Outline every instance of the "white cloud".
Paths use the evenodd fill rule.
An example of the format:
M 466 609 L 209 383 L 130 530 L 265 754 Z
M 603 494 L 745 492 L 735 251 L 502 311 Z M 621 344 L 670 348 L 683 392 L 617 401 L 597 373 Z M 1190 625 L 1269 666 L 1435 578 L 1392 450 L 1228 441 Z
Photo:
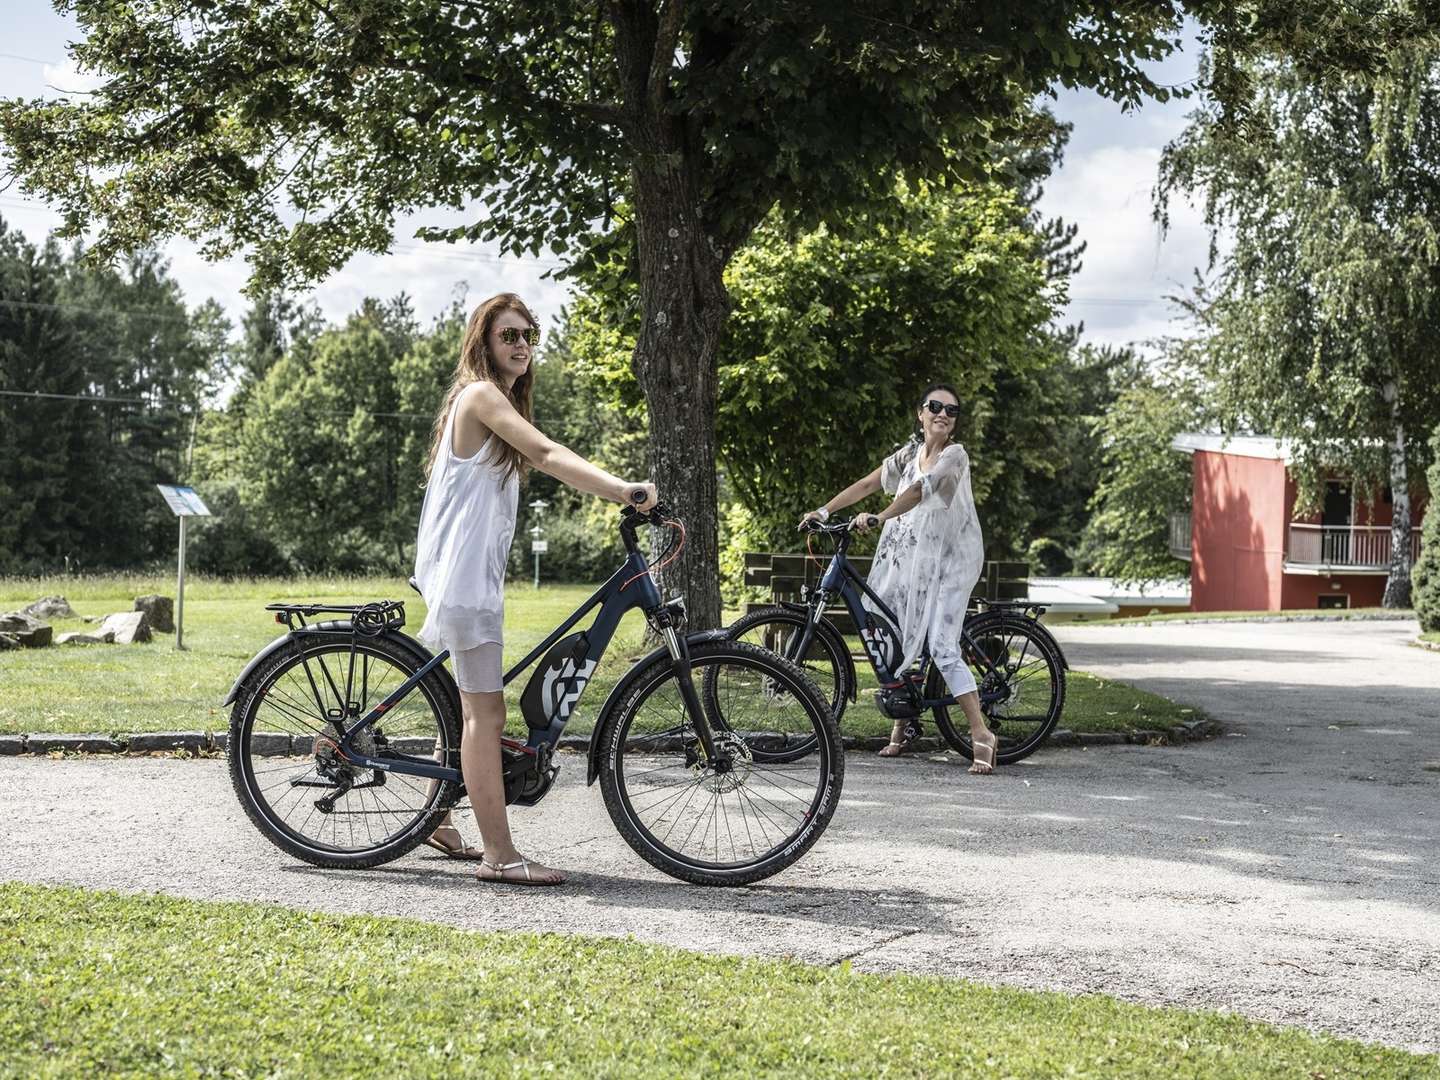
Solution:
M 1071 155 L 1047 184 L 1040 210 L 1079 226 L 1079 238 L 1087 243 L 1082 270 L 1071 282 L 1071 303 L 1066 316 L 1086 323 L 1086 340 L 1119 345 L 1181 330 L 1174 309 L 1164 298 L 1187 290 L 1197 268 L 1206 266 L 1209 236 L 1198 208 L 1180 199 L 1171 202 L 1169 231 L 1163 236 L 1150 211 L 1160 155 L 1160 147 L 1104 145 Z
M 84 95 L 93 92 L 101 87 L 105 81 L 103 77 L 78 70 L 74 57 L 67 57 L 64 63 L 58 65 L 47 63 L 43 65 L 43 79 L 48 89 L 63 96 Z

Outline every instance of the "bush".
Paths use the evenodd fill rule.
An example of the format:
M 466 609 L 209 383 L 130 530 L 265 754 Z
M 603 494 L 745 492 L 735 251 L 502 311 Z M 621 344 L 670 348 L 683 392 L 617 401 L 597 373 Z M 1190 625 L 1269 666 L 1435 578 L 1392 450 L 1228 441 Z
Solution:
M 1413 569 L 1413 604 L 1424 632 L 1440 632 L 1440 427 L 1437 427 L 1432 440 L 1432 462 L 1427 475 L 1429 498 L 1422 530 L 1420 557 Z
M 252 515 L 243 504 L 234 483 L 217 482 L 204 485 L 201 493 L 214 517 L 195 519 L 188 527 L 186 565 L 194 571 L 222 576 L 282 576 L 291 573 L 292 566 L 275 543 L 257 527 Z

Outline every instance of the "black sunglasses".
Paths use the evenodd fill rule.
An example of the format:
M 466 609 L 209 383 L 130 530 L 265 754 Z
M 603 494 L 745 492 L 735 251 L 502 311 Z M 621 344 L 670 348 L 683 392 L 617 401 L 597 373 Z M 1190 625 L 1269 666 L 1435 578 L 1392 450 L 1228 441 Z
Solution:
M 923 403 L 932 415 L 938 415 L 943 411 L 949 418 L 956 419 L 960 414 L 960 406 L 953 404 L 948 404 L 935 399 L 930 399 Z
M 541 330 L 535 326 L 523 329 L 512 327 L 505 327 L 500 329 L 500 338 L 504 344 L 512 346 L 518 343 L 522 336 L 527 344 L 533 348 L 539 345 L 541 337 Z

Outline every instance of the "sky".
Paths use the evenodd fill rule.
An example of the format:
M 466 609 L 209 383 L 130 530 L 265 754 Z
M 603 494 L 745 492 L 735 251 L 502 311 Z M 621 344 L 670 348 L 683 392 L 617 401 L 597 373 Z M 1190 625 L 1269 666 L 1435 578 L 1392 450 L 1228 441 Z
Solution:
M 1209 238 L 1194 207 L 1172 206 L 1170 230 L 1163 239 L 1151 215 L 1151 193 L 1162 148 L 1181 131 L 1190 102 L 1148 103 L 1131 113 L 1089 91 L 1062 91 L 1050 105 L 1060 119 L 1075 125 L 1063 165 L 1046 184 L 1041 210 L 1079 226 L 1079 238 L 1087 243 L 1082 271 L 1072 280 L 1066 322 L 1084 322 L 1086 342 L 1117 345 L 1143 342 L 1180 329 L 1170 323 L 1176 311 L 1164 298 L 1183 289 L 1206 259 Z M 501 290 L 521 293 L 543 322 L 554 320 L 567 297 L 567 287 L 543 276 L 558 264 L 549 260 L 502 257 L 494 245 L 451 245 L 420 241 L 412 235 L 422 225 L 452 224 L 464 218 L 451 210 L 414 213 L 397 222 L 395 248 L 386 255 L 359 254 L 310 294 L 328 320 L 340 321 L 368 295 L 387 297 L 404 289 L 423 324 L 442 313 L 461 289 L 472 303 Z M 81 91 L 93 84 L 69 63 L 67 43 L 80 35 L 72 17 L 59 15 L 44 0 L 9 0 L 0 22 L 0 97 L 54 96 L 59 91 Z M 248 303 L 240 292 L 249 274 L 242 260 L 208 263 L 189 242 L 172 241 L 163 249 L 191 307 L 213 297 L 224 306 L 237 326 Z M 58 216 L 42 203 L 23 197 L 14 185 L 0 194 L 0 217 L 37 243 L 58 223 Z M 1179 85 L 1195 77 L 1197 61 L 1193 36 L 1184 48 L 1153 68 L 1158 83 Z

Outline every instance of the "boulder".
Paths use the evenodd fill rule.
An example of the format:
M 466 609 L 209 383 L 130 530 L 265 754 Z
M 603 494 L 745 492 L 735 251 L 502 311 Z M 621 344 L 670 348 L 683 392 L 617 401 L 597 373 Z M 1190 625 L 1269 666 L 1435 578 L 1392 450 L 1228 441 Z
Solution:
M 0 632 L 15 634 L 29 631 L 43 625 L 43 621 L 19 611 L 0 613 Z
M 0 632 L 16 639 L 19 645 L 27 647 L 42 647 L 50 645 L 54 631 L 48 624 L 20 612 L 0 613 Z
M 77 631 L 59 634 L 54 640 L 55 645 L 77 645 L 108 644 L 113 643 L 114 639 L 113 631 L 96 635 Z
M 44 596 L 23 609 L 22 613 L 36 619 L 42 620 L 51 619 L 76 618 L 76 614 L 63 596 Z
M 20 648 L 20 643 L 19 638 L 15 634 L 6 632 L 0 632 L 0 651 L 9 649 Z
M 151 634 L 147 616 L 144 611 L 131 611 L 111 614 L 105 617 L 100 629 L 100 635 L 111 634 L 114 642 L 118 644 L 127 644 L 150 641 Z
M 171 633 L 175 632 L 174 613 L 174 606 L 172 598 L 166 596 L 153 594 L 135 598 L 135 610 L 145 612 L 151 629 L 158 632 Z

